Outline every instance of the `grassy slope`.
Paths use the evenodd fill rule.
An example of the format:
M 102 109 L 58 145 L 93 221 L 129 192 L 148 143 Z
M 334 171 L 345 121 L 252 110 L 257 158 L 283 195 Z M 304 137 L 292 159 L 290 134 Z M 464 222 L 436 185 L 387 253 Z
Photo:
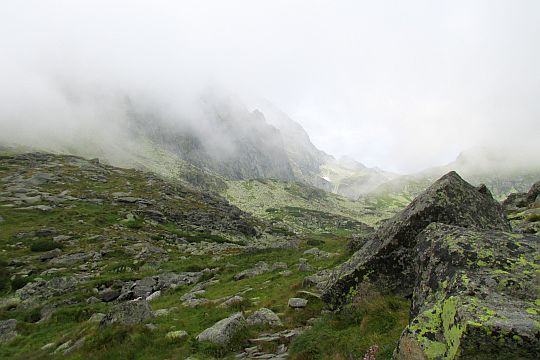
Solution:
M 229 201 L 243 210 L 262 218 L 273 218 L 271 210 L 278 210 L 294 208 L 299 208 L 331 214 L 359 221 L 373 226 L 382 219 L 389 217 L 395 213 L 397 209 L 375 209 L 370 203 L 359 201 L 354 201 L 345 197 L 327 192 L 311 186 L 300 183 L 263 179 L 232 181 L 227 182 L 228 187 L 223 194 Z M 294 219 L 289 219 L 290 223 L 294 223 Z
M 104 198 L 102 205 L 76 200 L 66 202 L 63 207 L 44 212 L 35 209 L 18 211 L 6 202 L 0 203 L 0 215 L 4 220 L 0 225 L 0 256 L 4 261 L 3 269 L 8 275 L 0 304 L 0 319 L 17 318 L 19 336 L 11 342 L 0 347 L 0 358 L 27 359 L 67 358 L 42 349 L 45 344 L 53 343 L 55 347 L 67 341 L 87 336 L 84 348 L 66 357 L 74 359 L 179 359 L 195 354 L 200 360 L 229 354 L 247 345 L 244 338 L 258 334 L 265 329 L 250 329 L 227 350 L 198 343 L 194 338 L 197 334 L 217 321 L 239 310 L 247 313 L 266 306 L 279 314 L 287 329 L 304 325 L 309 318 L 320 316 L 323 305 L 312 297 L 304 311 L 293 311 L 287 308 L 287 298 L 298 295 L 304 277 L 321 269 L 333 267 L 346 259 L 346 241 L 353 229 L 332 228 L 327 222 L 323 230 L 319 225 L 297 227 L 303 231 L 299 248 L 262 250 L 254 253 L 230 252 L 228 256 L 194 255 L 185 252 L 166 239 L 178 229 L 191 229 L 193 224 L 179 222 L 162 226 L 141 217 L 133 223 L 125 220 L 129 213 L 136 213 L 136 205 L 115 203 L 109 198 L 112 192 L 131 190 L 129 195 L 166 203 L 169 208 L 220 214 L 204 195 L 182 188 L 178 189 L 179 198 L 162 198 L 168 184 L 155 181 L 149 183 L 145 174 L 134 170 L 108 168 L 106 183 L 88 179 L 95 172 L 90 165 L 74 165 L 68 158 L 58 157 L 52 162 L 35 164 L 0 160 L 0 178 L 18 173 L 28 177 L 39 171 L 58 171 L 64 181 L 41 185 L 40 190 L 56 194 L 68 189 L 75 198 L 91 197 Z M 107 312 L 112 305 L 107 303 L 87 304 L 85 300 L 93 294 L 93 289 L 103 284 L 109 285 L 115 281 L 137 279 L 167 271 L 193 271 L 205 268 L 219 268 L 215 276 L 219 282 L 209 287 L 205 295 L 209 299 L 217 299 L 250 288 L 245 294 L 246 302 L 226 310 L 211 304 L 194 308 L 183 307 L 179 299 L 191 287 L 181 287 L 168 291 L 151 303 L 153 310 L 176 307 L 175 311 L 151 321 L 158 327 L 152 331 L 142 325 L 132 326 L 114 326 L 104 329 L 86 321 L 95 312 Z M 321 322 L 310 332 L 299 338 L 293 347 L 296 358 L 305 358 L 305 347 L 321 335 L 322 345 L 332 342 L 332 333 L 344 348 L 330 350 L 343 359 L 349 352 L 360 354 L 375 343 L 380 345 L 396 343 L 408 305 L 393 299 L 378 299 L 373 306 L 359 309 L 354 322 L 336 317 Z M 83 251 L 99 251 L 107 240 L 111 240 L 113 250 L 98 263 L 98 269 L 82 270 L 77 264 L 48 275 L 41 273 L 51 267 L 35 258 L 41 253 L 30 249 L 39 240 L 30 232 L 53 226 L 58 234 L 73 236 L 63 247 L 64 253 Z M 266 189 L 275 191 L 274 200 L 263 204 L 269 206 L 281 205 L 320 211 L 323 217 L 327 215 L 326 211 L 363 220 L 374 218 L 363 212 L 361 205 L 309 188 L 297 185 L 270 181 Z M 76 290 L 47 300 L 46 303 L 71 302 L 59 306 L 50 319 L 38 322 L 44 304 L 28 309 L 18 307 L 12 302 L 15 289 L 39 277 L 47 279 L 67 274 L 86 279 Z M 233 280 L 234 274 L 252 267 L 258 261 L 287 263 L 293 274 L 285 277 L 273 272 L 238 281 Z M 134 241 L 146 241 L 167 251 L 168 261 L 161 261 L 160 255 L 137 261 L 122 251 Z M 252 201 L 242 202 L 241 195 L 250 195 L 235 186 L 250 187 L 250 181 L 230 184 L 228 195 L 238 204 L 257 209 Z M 319 248 L 340 255 L 327 259 L 317 259 L 303 253 L 316 240 Z M 166 333 L 173 330 L 187 330 L 188 340 L 176 341 L 166 339 Z M 233 230 L 218 234 L 231 241 L 253 241 Z M 314 270 L 302 273 L 296 269 L 300 257 L 307 257 Z M 387 327 L 370 325 L 378 315 L 387 318 L 393 330 L 389 332 Z M 313 353 L 313 358 L 329 358 L 327 349 Z M 264 207 L 252 212 L 266 218 L 269 214 Z M 15 266 L 6 264 L 14 258 L 26 264 Z M 216 234 L 216 230 L 204 229 L 207 234 Z M 317 212 L 307 220 L 317 218 Z M 260 182 L 251 182 L 255 188 Z M 262 222 L 253 220 L 259 227 Z

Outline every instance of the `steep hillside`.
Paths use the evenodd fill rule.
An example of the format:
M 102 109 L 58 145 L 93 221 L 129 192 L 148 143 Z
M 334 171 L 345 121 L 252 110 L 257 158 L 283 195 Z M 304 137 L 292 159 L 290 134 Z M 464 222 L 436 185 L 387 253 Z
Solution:
M 261 356 L 287 357 L 292 340 L 305 330 L 321 313 L 323 306 L 316 293 L 302 290 L 305 280 L 319 271 L 333 267 L 345 260 L 347 240 L 355 233 L 370 232 L 370 228 L 361 222 L 338 214 L 361 215 L 361 211 L 338 203 L 347 201 L 313 188 L 290 187 L 287 204 L 297 206 L 293 211 L 299 222 L 250 215 L 218 196 L 199 191 L 176 182 L 165 181 L 150 173 L 104 165 L 95 160 L 39 153 L 0 155 L 0 357 L 8 359 L 154 359 L 195 357 L 205 359 L 257 352 Z M 244 311 L 239 321 L 243 331 L 223 343 L 207 336 L 205 331 L 239 312 Z M 365 314 L 384 313 L 392 323 L 404 323 L 407 303 L 394 298 L 380 298 L 379 307 L 366 310 Z M 351 327 L 340 337 L 344 340 L 359 336 L 369 339 L 375 335 L 390 347 L 399 338 L 399 332 L 386 333 L 380 328 L 361 330 Z M 363 355 L 371 344 L 367 341 L 339 350 Z M 313 192 L 312 198 L 304 198 L 306 189 Z M 325 202 L 334 213 L 323 212 Z M 320 211 L 313 210 L 312 199 Z
M 364 201 L 355 201 L 342 196 L 327 192 L 312 186 L 296 182 L 285 182 L 276 180 L 260 179 L 241 181 L 228 181 L 228 186 L 223 194 L 229 201 L 245 211 L 262 218 L 270 219 L 282 216 L 282 212 L 293 214 L 300 208 L 323 214 L 366 223 L 374 226 L 378 221 L 390 217 L 400 209 L 396 208 L 382 208 L 376 209 L 371 203 Z M 296 223 L 296 226 L 301 226 L 299 216 L 292 215 L 292 219 L 289 215 L 289 222 Z

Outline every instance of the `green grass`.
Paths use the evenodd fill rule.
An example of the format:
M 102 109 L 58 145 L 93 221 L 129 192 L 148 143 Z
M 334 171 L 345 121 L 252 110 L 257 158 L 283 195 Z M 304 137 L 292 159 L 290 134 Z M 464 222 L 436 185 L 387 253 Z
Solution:
M 397 297 L 376 295 L 358 304 L 354 304 L 337 313 L 326 315 L 309 330 L 295 339 L 290 348 L 291 358 L 296 360 L 305 359 L 361 359 L 369 348 L 374 345 L 379 346 L 378 359 L 390 359 L 400 335 L 407 324 L 409 305 L 407 301 Z

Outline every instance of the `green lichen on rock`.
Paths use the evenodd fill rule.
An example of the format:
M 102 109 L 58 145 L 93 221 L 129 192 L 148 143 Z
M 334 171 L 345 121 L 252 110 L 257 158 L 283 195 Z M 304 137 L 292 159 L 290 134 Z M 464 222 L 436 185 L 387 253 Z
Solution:
M 506 359 L 510 358 L 533 359 L 538 357 L 540 330 L 537 325 L 540 320 L 539 311 L 536 301 L 539 295 L 538 277 L 531 271 L 538 267 L 536 256 L 540 239 L 533 235 L 512 236 L 508 233 L 499 231 L 481 231 L 440 224 L 431 224 L 417 237 L 418 245 L 415 249 L 419 255 L 415 263 L 416 285 L 414 290 L 410 324 L 403 333 L 394 357 L 405 360 L 410 341 L 417 341 L 426 359 Z M 490 256 L 485 258 L 483 266 L 478 265 L 477 258 L 489 252 Z M 521 246 L 513 245 L 518 240 Z M 457 251 L 456 246 L 460 246 L 462 251 Z
M 465 181 L 455 172 L 450 172 L 442 177 L 411 202 L 409 206 L 389 220 L 375 232 L 371 239 L 346 262 L 336 270 L 337 276 L 328 286 L 322 298 L 333 307 L 341 307 L 349 288 L 357 285 L 356 279 L 362 279 L 365 272 L 371 269 L 376 270 L 370 280 L 382 290 L 407 296 L 411 294 L 414 284 L 410 280 L 413 275 L 413 265 L 415 256 L 416 236 L 431 223 L 436 222 L 480 229 L 492 229 L 510 231 L 510 225 L 499 203 L 493 199 L 489 192 L 476 188 Z M 487 248 L 479 259 L 481 264 L 490 261 L 491 254 Z M 462 251 L 461 245 L 450 242 L 452 251 Z

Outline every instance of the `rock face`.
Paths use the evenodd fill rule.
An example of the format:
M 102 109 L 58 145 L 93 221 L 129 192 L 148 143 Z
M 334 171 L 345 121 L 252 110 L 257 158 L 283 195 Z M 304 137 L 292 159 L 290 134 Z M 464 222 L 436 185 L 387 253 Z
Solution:
M 146 300 L 136 300 L 123 303 L 117 305 L 101 320 L 100 325 L 108 325 L 116 323 L 127 325 L 138 324 L 142 323 L 147 320 L 154 318 L 154 313 Z
M 518 235 L 495 231 L 482 231 L 440 224 L 431 224 L 419 235 L 415 251 L 418 255 L 414 268 L 415 283 L 410 323 L 403 333 L 394 355 L 395 359 L 535 359 L 540 357 L 540 287 L 538 281 L 540 238 L 533 235 Z
M 442 177 L 412 201 L 410 205 L 388 221 L 346 262 L 336 272 L 323 293 L 322 299 L 333 307 L 339 307 L 345 300 L 350 288 L 356 286 L 359 282 L 368 280 L 384 291 L 409 296 L 412 292 L 413 261 L 415 254 L 416 236 L 431 223 L 436 222 L 466 227 L 507 231 L 512 230 L 500 204 L 494 200 L 485 187 L 476 188 L 465 181 L 456 172 L 450 172 Z
M 197 340 L 201 342 L 205 341 L 210 342 L 217 345 L 226 346 L 240 331 L 246 327 L 246 321 L 242 313 L 239 312 L 234 314 L 227 318 L 223 319 L 219 321 L 211 327 L 205 330 L 197 336 Z

